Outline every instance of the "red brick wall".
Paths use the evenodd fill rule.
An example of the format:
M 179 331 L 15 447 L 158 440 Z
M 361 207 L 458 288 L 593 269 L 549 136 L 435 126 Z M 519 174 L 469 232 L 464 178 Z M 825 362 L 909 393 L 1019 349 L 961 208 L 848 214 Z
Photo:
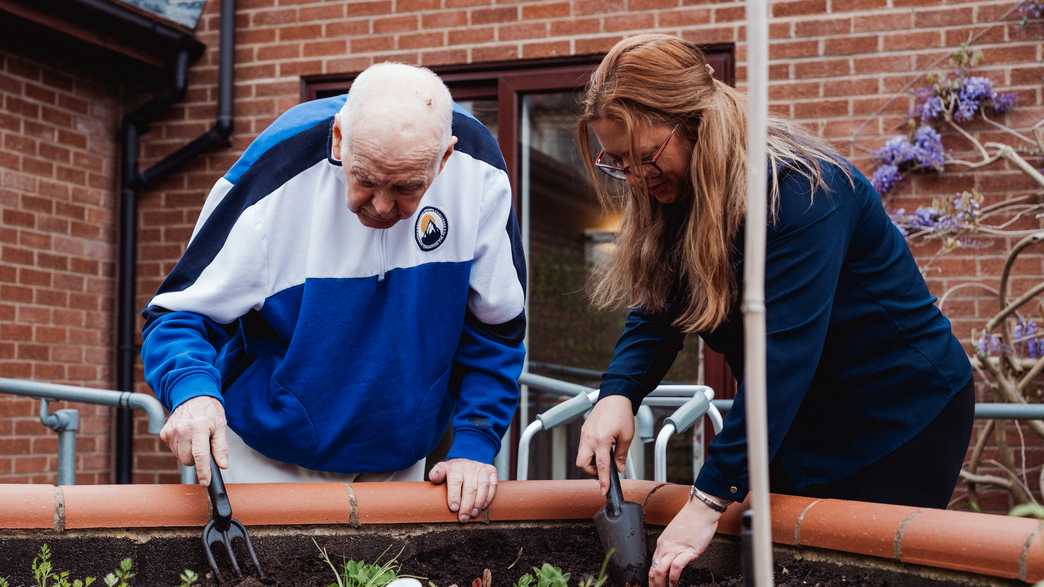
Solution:
M 736 42 L 739 87 L 745 79 L 744 2 L 715 3 L 693 0 L 389 0 L 330 2 L 302 0 L 240 0 L 237 17 L 236 86 L 236 129 L 232 148 L 203 158 L 142 197 L 140 225 L 139 306 L 144 304 L 179 257 L 208 189 L 250 140 L 282 111 L 299 100 L 302 75 L 357 72 L 374 61 L 389 60 L 435 65 L 598 53 L 626 35 L 646 31 L 670 32 L 701 43 Z M 876 148 L 898 126 L 911 102 L 906 96 L 888 103 L 916 74 L 975 34 L 990 29 L 976 43 L 986 54 L 983 70 L 1001 87 L 1017 89 L 1021 101 L 1016 117 L 1024 122 L 1044 114 L 1041 93 L 1041 25 L 1020 29 L 1013 18 L 995 29 L 991 23 L 1015 4 L 1011 1 L 878 0 L 795 0 L 774 2 L 771 53 L 772 107 L 776 113 L 794 118 L 830 138 L 869 173 L 868 149 Z M 187 99 L 145 138 L 145 166 L 195 136 L 212 123 L 216 98 L 217 2 L 209 2 L 198 33 L 211 49 L 193 68 Z M 1017 174 L 993 169 L 956 177 L 915 179 L 900 190 L 896 203 L 909 209 L 937 194 L 948 194 L 974 184 L 992 195 L 1026 188 Z M 1000 259 L 996 248 L 956 253 L 938 264 L 945 272 L 928 275 L 934 291 L 981 276 L 992 282 Z M 136 442 L 136 480 L 172 480 L 171 456 L 142 430 Z M 965 339 L 991 308 L 988 296 L 968 290 L 951 305 L 957 334 Z M 1044 275 L 1039 256 L 1025 266 L 1019 287 Z M 93 364 L 108 374 L 107 363 L 99 359 Z M 849 137 L 865 123 L 854 146 Z M 920 247 L 921 256 L 931 254 L 931 247 Z M 105 195 L 111 203 L 112 180 Z
M 109 88 L 67 66 L 47 66 L 5 51 L 0 53 L 0 134 L 3 140 L 0 149 L 0 376 L 111 388 L 113 351 L 114 231 L 116 148 L 114 141 L 119 102 Z M 38 421 L 38 402 L 0 395 L 0 482 L 54 482 L 56 466 L 57 436 Z M 77 446 L 78 481 L 86 484 L 110 481 L 109 410 L 95 406 L 72 405 L 80 410 L 81 424 Z

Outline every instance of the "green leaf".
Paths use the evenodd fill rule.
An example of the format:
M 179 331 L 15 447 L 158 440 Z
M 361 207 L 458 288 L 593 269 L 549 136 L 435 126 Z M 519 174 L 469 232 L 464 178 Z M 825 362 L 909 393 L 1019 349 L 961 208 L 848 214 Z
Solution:
M 1009 515 L 1019 517 L 1034 517 L 1040 519 L 1044 519 L 1044 506 L 1034 503 L 1025 503 L 1015 506 L 1009 513 Z

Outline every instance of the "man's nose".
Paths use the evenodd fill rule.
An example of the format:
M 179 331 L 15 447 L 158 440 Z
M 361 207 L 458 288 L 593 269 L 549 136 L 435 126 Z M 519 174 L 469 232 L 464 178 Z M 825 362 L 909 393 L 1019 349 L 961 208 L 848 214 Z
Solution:
M 376 213 L 382 216 L 387 216 L 395 209 L 395 203 L 393 199 L 387 197 L 380 193 L 376 193 L 373 199 L 373 206 Z

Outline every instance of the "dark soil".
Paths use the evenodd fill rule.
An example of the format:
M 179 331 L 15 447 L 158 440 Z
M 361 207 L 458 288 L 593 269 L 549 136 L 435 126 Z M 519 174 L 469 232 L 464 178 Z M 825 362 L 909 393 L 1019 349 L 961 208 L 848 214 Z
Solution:
M 533 527 L 497 525 L 441 526 L 409 530 L 399 527 L 369 528 L 365 530 L 313 528 L 271 530 L 251 529 L 256 550 L 268 577 L 262 581 L 253 578 L 238 582 L 237 587 L 281 586 L 300 587 L 326 586 L 334 582 L 333 572 L 324 564 L 312 539 L 326 549 L 336 567 L 346 558 L 373 562 L 384 553 L 383 561 L 397 554 L 402 573 L 426 578 L 441 587 L 455 583 L 467 587 L 489 567 L 495 587 L 512 586 L 519 576 L 547 561 L 570 573 L 574 583 L 597 572 L 604 556 L 592 525 L 564 524 Z M 137 575 L 134 586 L 177 586 L 180 572 L 189 568 L 202 576 L 207 569 L 198 535 L 162 533 L 135 539 L 75 533 L 58 536 L 24 535 L 0 537 L 0 577 L 7 577 L 12 587 L 32 586 L 31 561 L 43 542 L 50 544 L 56 570 L 69 570 L 76 579 L 89 574 L 99 578 L 112 571 L 123 558 L 132 557 Z M 851 585 L 874 587 L 920 587 L 961 584 L 950 581 L 932 580 L 891 571 L 800 560 L 788 554 L 777 554 L 776 584 L 785 587 Z M 723 539 L 716 541 L 698 563 L 684 573 L 681 584 L 695 586 L 743 586 L 735 542 Z M 253 575 L 253 565 L 241 556 L 239 566 Z M 223 571 L 232 572 L 228 561 L 217 552 Z M 205 577 L 205 585 L 217 585 L 212 577 Z M 650 535 L 648 545 L 655 545 L 655 537 Z

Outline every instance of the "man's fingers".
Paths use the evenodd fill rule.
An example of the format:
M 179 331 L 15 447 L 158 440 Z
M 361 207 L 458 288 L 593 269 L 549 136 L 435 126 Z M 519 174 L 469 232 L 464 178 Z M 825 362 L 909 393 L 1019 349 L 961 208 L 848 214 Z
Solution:
M 487 509 L 492 503 L 495 497 L 497 486 L 499 481 L 497 472 L 495 470 L 488 474 L 489 480 L 487 498 L 485 503 L 482 507 L 483 510 Z
M 462 477 L 456 470 L 456 468 L 448 468 L 447 477 L 447 500 L 450 511 L 456 512 L 460 509 Z
M 227 428 L 225 424 L 219 421 L 215 427 L 211 440 L 211 448 L 213 456 L 219 467 L 226 469 L 229 467 L 229 451 L 227 437 Z
M 696 559 L 697 555 L 694 551 L 687 549 L 674 558 L 670 565 L 668 577 L 670 587 L 675 587 L 678 583 L 683 572 L 689 563 Z
M 210 451 L 211 437 L 209 428 L 202 426 L 195 426 L 193 432 L 191 439 L 191 454 L 196 466 L 197 478 L 202 485 L 208 486 L 210 481 Z
M 474 471 L 469 471 L 467 474 L 462 476 L 462 489 L 461 500 L 459 510 L 459 518 L 461 522 L 467 522 L 472 516 L 472 511 L 475 506 L 478 489 L 478 480 Z
M 442 484 L 445 480 L 445 466 L 440 462 L 433 466 L 429 472 L 428 477 L 430 482 L 436 484 Z
M 172 450 L 182 465 L 193 466 L 192 445 L 191 437 L 187 435 L 177 435 L 172 437 L 173 446 Z
M 482 510 L 484 510 L 488 501 L 489 486 L 490 482 L 488 473 L 482 468 L 476 473 L 476 487 L 475 500 L 470 510 L 469 514 L 472 519 L 477 518 Z

